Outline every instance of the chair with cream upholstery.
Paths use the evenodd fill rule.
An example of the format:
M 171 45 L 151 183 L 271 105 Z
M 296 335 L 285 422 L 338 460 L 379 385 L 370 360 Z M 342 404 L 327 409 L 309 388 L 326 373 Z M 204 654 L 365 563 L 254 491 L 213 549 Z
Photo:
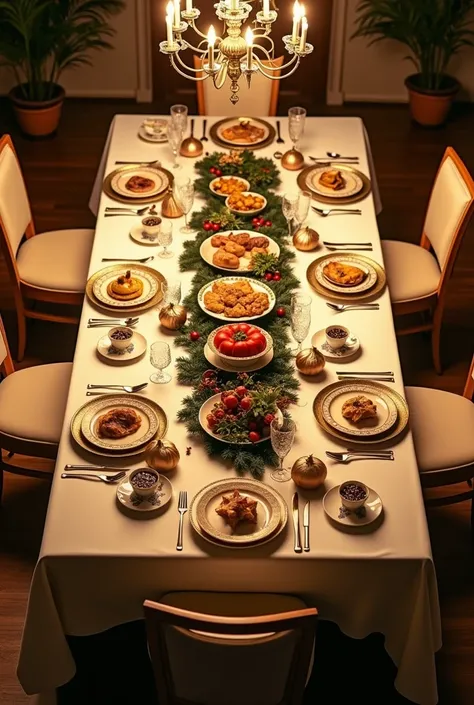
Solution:
M 405 387 L 410 413 L 410 421 L 420 473 L 422 487 L 427 488 L 442 487 L 468 481 L 472 488 L 461 493 L 427 499 L 426 506 L 442 506 L 474 498 L 472 483 L 474 476 L 474 371 L 474 356 L 473 358 L 463 396 L 436 389 L 417 387 Z M 474 500 L 471 506 L 471 527 L 474 532 Z
M 72 369 L 72 363 L 57 363 L 34 366 L 15 371 L 9 348 L 3 323 L 0 316 L 0 373 L 2 380 L 0 384 L 0 498 L 1 500 L 4 470 L 34 477 L 50 477 L 50 473 L 20 468 L 4 461 L 1 451 L 6 451 L 9 459 L 15 454 L 52 459 L 56 457 L 64 416 Z
M 78 323 L 78 318 L 35 310 L 26 301 L 58 304 L 81 305 L 83 298 L 94 234 L 93 229 L 77 229 L 59 230 L 36 234 L 24 181 L 10 135 L 4 135 L 0 140 L 0 247 L 5 258 L 10 279 L 13 286 L 18 325 L 18 360 L 23 360 L 26 344 L 26 317 L 65 323 Z
M 300 705 L 311 668 L 317 619 L 317 609 L 309 608 L 298 598 L 285 595 L 268 594 L 177 592 L 166 595 L 158 602 L 145 601 L 144 607 L 149 647 L 160 705 L 255 705 Z
M 199 115 L 232 116 L 275 116 L 276 114 L 279 93 L 280 81 L 268 79 L 257 71 L 252 77 L 250 89 L 244 77 L 239 81 L 240 89 L 238 93 L 239 100 L 234 106 L 229 99 L 230 95 L 229 78 L 221 89 L 215 89 L 211 78 L 196 83 L 198 108 Z M 282 67 L 284 56 L 275 59 L 271 62 L 263 60 L 263 64 L 275 67 Z M 201 61 L 199 57 L 194 56 L 194 69 L 200 69 Z M 281 71 L 273 71 L 272 75 L 279 76 Z M 196 73 L 197 78 L 203 73 Z
M 382 240 L 382 248 L 394 315 L 421 314 L 430 314 L 428 320 L 406 328 L 397 328 L 397 334 L 407 334 L 423 331 L 431 331 L 433 360 L 436 371 L 441 374 L 440 336 L 445 299 L 449 281 L 464 233 L 474 210 L 474 181 L 462 161 L 453 148 L 447 147 L 434 182 L 426 215 L 420 245 L 414 245 L 406 242 Z

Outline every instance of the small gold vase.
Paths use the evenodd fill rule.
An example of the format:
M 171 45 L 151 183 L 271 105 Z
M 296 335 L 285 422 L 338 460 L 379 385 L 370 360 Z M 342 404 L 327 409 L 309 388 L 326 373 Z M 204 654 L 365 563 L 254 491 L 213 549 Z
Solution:
M 292 148 L 283 154 L 281 161 L 282 167 L 288 170 L 294 171 L 302 169 L 304 165 L 304 158 L 303 154 L 296 149 Z
M 162 216 L 169 218 L 178 218 L 182 216 L 183 212 L 178 204 L 174 195 L 172 186 L 170 186 L 165 196 L 162 201 L 162 205 L 161 212 Z

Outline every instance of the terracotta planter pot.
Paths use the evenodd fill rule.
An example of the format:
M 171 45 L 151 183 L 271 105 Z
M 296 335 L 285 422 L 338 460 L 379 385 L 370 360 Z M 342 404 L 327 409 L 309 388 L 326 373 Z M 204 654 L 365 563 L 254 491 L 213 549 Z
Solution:
M 13 105 L 16 117 L 21 129 L 24 133 L 33 137 L 42 137 L 50 135 L 56 131 L 60 120 L 65 94 L 64 88 L 56 84 L 54 91 L 54 95 L 52 99 L 45 101 L 29 101 L 24 98 L 20 86 L 15 86 L 9 93 L 9 97 Z
M 448 116 L 454 98 L 460 87 L 459 82 L 454 78 L 450 76 L 444 76 L 440 89 L 436 90 L 423 89 L 420 85 L 420 74 L 415 74 L 406 78 L 405 83 L 409 94 L 410 110 L 412 118 L 421 125 L 426 126 L 438 126 L 444 124 Z

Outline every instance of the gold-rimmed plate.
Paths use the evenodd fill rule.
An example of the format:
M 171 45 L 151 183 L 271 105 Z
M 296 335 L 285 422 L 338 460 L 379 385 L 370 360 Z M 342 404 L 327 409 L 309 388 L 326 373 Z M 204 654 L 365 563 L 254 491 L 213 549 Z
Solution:
M 206 313 L 216 319 L 231 323 L 238 322 L 245 322 L 258 319 L 270 313 L 276 303 L 276 298 L 274 292 L 269 286 L 262 282 L 254 279 L 234 276 L 236 277 L 223 277 L 213 280 L 202 287 L 198 293 L 198 303 L 201 309 Z M 245 282 L 250 285 L 254 293 L 262 294 L 266 294 L 268 298 L 268 305 L 262 313 L 252 315 L 252 313 L 236 316 L 227 316 L 222 312 L 214 311 L 208 308 L 205 302 L 205 295 L 213 292 L 213 286 L 218 283 L 231 285 Z M 221 304 L 217 303 L 219 309 Z
M 353 197 L 359 193 L 363 187 L 363 180 L 355 170 L 345 170 L 342 176 L 344 184 L 340 189 L 335 190 L 320 183 L 320 179 L 323 173 L 330 170 L 339 170 L 337 166 L 328 168 L 327 166 L 315 168 L 308 176 L 306 182 L 308 187 L 313 192 L 324 197 L 337 199 Z
M 317 165 L 310 166 L 300 171 L 297 177 L 297 184 L 303 190 L 308 190 L 311 192 L 313 199 L 323 203 L 334 204 L 350 204 L 358 202 L 367 197 L 371 190 L 371 183 L 369 178 L 360 171 L 351 166 L 343 164 L 332 164 L 331 167 L 326 167 L 322 168 Z M 322 192 L 320 188 L 316 190 L 314 184 L 314 178 L 317 174 L 319 179 L 320 172 L 328 169 L 341 171 L 346 178 L 351 178 L 351 182 L 355 183 L 362 182 L 362 187 L 351 195 L 333 195 L 327 195 Z
M 117 195 L 134 199 L 155 196 L 159 194 L 169 186 L 169 178 L 160 170 L 150 166 L 137 166 L 131 168 L 127 171 L 122 171 L 116 170 L 111 179 L 110 186 Z M 135 190 L 129 186 L 130 180 L 134 178 L 148 183 L 148 187 L 141 191 Z
M 283 498 L 272 488 L 254 480 L 233 478 L 216 482 L 205 487 L 193 498 L 190 508 L 190 518 L 192 526 L 200 535 L 214 543 L 234 548 L 243 548 L 261 544 L 273 539 L 282 531 L 286 524 L 288 515 L 287 509 Z M 257 523 L 242 522 L 234 531 L 216 511 L 223 497 L 231 495 L 235 489 L 241 494 L 257 502 Z
M 217 145 L 227 149 L 238 150 L 249 149 L 253 150 L 263 148 L 272 144 L 276 136 L 275 128 L 269 123 L 258 118 L 238 117 L 229 117 L 218 121 L 211 126 L 210 131 L 210 136 L 213 142 Z M 251 125 L 263 131 L 263 136 L 256 141 L 252 142 L 244 139 L 236 140 L 230 140 L 226 137 L 228 129 L 239 124 L 243 120 L 248 120 Z
M 118 202 L 136 206 L 148 204 L 163 199 L 169 186 L 173 185 L 174 177 L 168 170 L 158 166 L 142 165 L 138 164 L 121 166 L 116 169 L 106 176 L 103 182 L 103 192 L 112 199 Z M 121 180 L 125 179 L 125 183 L 132 175 L 144 169 L 151 169 L 152 176 L 150 176 L 156 183 L 160 182 L 162 185 L 158 192 L 153 191 L 148 193 L 131 194 L 131 192 L 126 195 L 116 192 L 112 186 L 112 182 L 117 183 L 117 179 Z
M 159 421 L 152 407 L 144 399 L 130 398 L 126 393 L 117 399 L 111 400 L 106 395 L 90 404 L 82 419 L 81 426 L 81 433 L 89 443 L 97 447 L 112 451 L 133 449 L 142 446 L 155 436 L 159 426 Z M 140 425 L 136 431 L 122 438 L 111 438 L 101 435 L 99 430 L 101 417 L 118 409 L 132 410 L 141 421 Z
M 385 287 L 386 283 L 386 275 L 384 269 L 378 263 L 371 259 L 359 254 L 342 255 L 332 254 L 327 254 L 312 261 L 307 270 L 307 280 L 314 290 L 323 297 L 353 303 L 375 297 L 381 294 Z M 350 287 L 339 287 L 336 285 L 330 289 L 329 282 L 324 276 L 324 285 L 316 275 L 316 271 L 320 272 L 328 262 L 337 260 L 339 257 L 366 271 L 369 267 L 375 271 L 376 277 L 375 283 L 365 291 L 355 291 Z
M 369 263 L 360 261 L 360 259 L 349 254 L 336 254 L 327 261 L 320 262 L 315 268 L 314 275 L 320 285 L 332 291 L 353 294 L 362 293 L 374 287 L 377 281 L 377 273 L 374 267 Z M 360 283 L 355 285 L 347 284 L 338 284 L 331 279 L 325 270 L 330 263 L 335 263 L 355 267 L 364 273 L 364 277 Z
M 91 304 L 104 311 L 115 313 L 119 307 L 121 315 L 131 314 L 133 315 L 147 310 L 155 306 L 161 301 L 162 297 L 161 283 L 166 281 L 164 276 L 159 272 L 145 265 L 135 264 L 131 268 L 125 264 L 117 264 L 106 267 L 93 274 L 86 283 L 86 288 L 85 293 Z M 136 305 L 135 300 L 124 302 L 119 302 L 112 298 L 109 304 L 98 300 L 94 294 L 94 287 L 97 280 L 105 276 L 110 276 L 111 280 L 125 273 L 129 269 L 141 276 L 152 276 L 158 283 L 155 294 L 149 299 L 141 304 Z
M 251 261 L 251 257 L 246 257 L 252 253 L 246 251 L 243 256 L 239 257 L 240 262 L 238 268 L 233 269 L 218 265 L 213 262 L 213 256 L 220 248 L 212 245 L 212 241 L 215 236 L 211 236 L 202 242 L 200 249 L 200 254 L 203 260 L 215 269 L 226 272 L 235 272 L 241 274 L 252 274 L 252 270 L 248 269 L 249 265 Z M 256 237 L 263 237 L 259 232 L 248 230 L 236 230 L 220 232 L 216 235 L 226 237 L 232 234 L 236 235 L 243 234 L 248 234 L 251 238 Z M 280 253 L 280 249 L 278 244 L 272 239 L 265 235 L 266 239 L 269 241 L 268 248 L 268 253 L 274 255 L 279 259 Z
M 87 402 L 76 411 L 71 420 L 70 429 L 72 438 L 80 448 L 90 453 L 104 457 L 124 458 L 143 454 L 146 449 L 146 445 L 124 450 L 110 450 L 102 449 L 93 445 L 86 440 L 81 431 L 82 420 L 90 405 L 94 400 Z M 167 430 L 168 422 L 165 412 L 157 403 L 150 399 L 146 399 L 146 401 L 154 411 L 160 423 L 154 438 L 163 438 Z M 116 392 L 107 395 L 108 400 L 118 402 L 124 395 Z M 127 399 L 135 398 L 139 400 L 144 398 L 137 395 L 127 395 Z
M 352 381 L 342 382 L 340 386 L 325 395 L 321 405 L 323 417 L 327 424 L 340 432 L 351 436 L 364 437 L 380 435 L 388 431 L 396 422 L 398 415 L 397 407 L 389 394 L 377 387 L 370 381 Z M 374 418 L 363 419 L 359 422 L 355 423 L 343 416 L 343 405 L 357 396 L 363 396 L 370 400 L 376 406 L 377 414 Z
M 98 301 L 112 307 L 121 308 L 127 308 L 133 306 L 138 306 L 146 303 L 156 295 L 160 283 L 155 275 L 154 271 L 146 272 L 131 267 L 122 271 L 130 271 L 131 277 L 139 281 L 142 286 L 142 291 L 140 295 L 134 299 L 124 300 L 115 299 L 110 295 L 108 290 L 109 286 L 117 277 L 115 273 L 107 272 L 95 280 L 93 287 L 93 294 Z
M 370 382 L 379 393 L 385 393 L 394 403 L 397 409 L 397 419 L 393 426 L 384 434 L 363 437 L 352 435 L 350 436 L 329 425 L 324 418 L 323 411 L 323 404 L 324 400 L 333 390 L 338 388 L 347 384 L 347 381 L 340 381 L 329 385 L 319 392 L 315 398 L 313 404 L 313 413 L 318 423 L 325 432 L 346 444 L 350 441 L 351 444 L 365 444 L 370 445 L 380 443 L 384 443 L 397 437 L 406 429 L 409 418 L 409 412 L 407 402 L 399 393 L 385 385 L 377 382 Z

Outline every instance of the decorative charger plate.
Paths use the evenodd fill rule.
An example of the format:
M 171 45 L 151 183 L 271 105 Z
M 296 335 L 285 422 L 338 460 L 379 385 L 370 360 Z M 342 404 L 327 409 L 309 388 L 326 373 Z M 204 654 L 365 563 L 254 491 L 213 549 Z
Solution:
M 320 285 L 332 291 L 352 294 L 362 293 L 374 287 L 377 282 L 377 272 L 371 264 L 362 261 L 355 255 L 347 254 L 336 254 L 327 261 L 323 261 L 318 264 L 314 271 L 315 278 Z M 333 262 L 355 267 L 363 271 L 365 275 L 361 283 L 356 285 L 344 284 L 337 284 L 328 277 L 324 271 L 325 267 L 331 262 Z
M 221 393 L 212 396 L 203 403 L 199 411 L 199 415 L 198 416 L 200 424 L 204 431 L 214 438 L 224 443 L 228 443 L 234 445 L 246 445 L 253 446 L 270 440 L 269 436 L 262 438 L 254 443 L 252 443 L 248 440 L 239 442 L 228 440 L 213 432 L 208 426 L 206 416 L 211 413 L 215 403 L 221 400 Z
M 96 279 L 93 285 L 93 294 L 98 301 L 112 307 L 121 308 L 128 308 L 141 305 L 146 303 L 155 296 L 159 288 L 159 282 L 155 275 L 154 269 L 149 272 L 145 272 L 137 270 L 133 267 L 128 268 L 124 271 L 131 271 L 131 277 L 139 279 L 143 286 L 142 293 L 137 298 L 126 300 L 119 300 L 112 297 L 107 291 L 108 287 L 118 276 L 114 273 L 105 273 Z
M 284 527 L 287 521 L 288 513 L 283 499 L 274 489 L 255 480 L 234 478 L 215 482 L 205 487 L 193 498 L 190 508 L 190 517 L 192 526 L 200 535 L 221 545 L 232 547 L 249 547 L 256 544 L 260 544 L 274 538 Z M 239 525 L 234 532 L 221 516 L 215 511 L 221 502 L 223 495 L 230 495 L 236 489 L 244 496 L 257 501 L 257 525 L 246 522 Z
M 212 246 L 213 235 L 204 240 L 200 247 L 200 255 L 204 261 L 215 269 L 226 272 L 237 272 L 240 274 L 252 274 L 252 270 L 247 269 L 251 259 L 244 256 L 240 257 L 240 264 L 238 269 L 233 269 L 218 265 L 213 262 L 213 256 L 220 248 Z M 236 235 L 243 234 L 247 234 L 251 237 L 263 237 L 260 233 L 249 230 L 229 230 L 231 231 L 219 232 L 216 236 L 228 236 L 232 234 Z M 275 255 L 278 259 L 280 255 L 280 249 L 277 243 L 272 239 L 267 236 L 265 236 L 269 242 L 268 247 L 268 253 Z
M 373 387 L 389 396 L 394 403 L 397 409 L 397 419 L 394 425 L 383 435 L 358 437 L 359 436 L 350 436 L 350 444 L 365 444 L 369 445 L 379 443 L 384 443 L 399 436 L 405 429 L 408 423 L 409 415 L 408 405 L 405 400 L 399 393 L 385 385 L 377 382 L 370 382 Z M 313 413 L 320 426 L 330 435 L 340 440 L 347 446 L 349 438 L 348 434 L 342 432 L 331 426 L 325 421 L 323 413 L 323 403 L 326 396 L 336 389 L 347 384 L 347 381 L 341 381 L 330 384 L 317 394 L 313 403 Z
M 126 262 L 122 264 L 116 264 L 102 269 L 92 275 L 87 282 L 85 292 L 90 302 L 97 307 L 106 311 L 116 314 L 118 307 L 122 315 L 130 314 L 135 315 L 155 306 L 161 301 L 162 297 L 161 283 L 166 281 L 164 276 L 158 271 L 144 265 L 136 264 L 132 267 L 128 267 Z M 110 275 L 111 279 L 115 278 L 129 270 L 138 273 L 140 277 L 151 276 L 158 282 L 156 291 L 152 298 L 141 304 L 137 305 L 134 300 L 125 302 L 119 302 L 111 299 L 114 303 L 109 304 L 98 300 L 94 294 L 94 287 L 97 280 Z
M 371 259 L 360 254 L 341 255 L 327 254 L 312 261 L 307 270 L 307 280 L 314 290 L 323 297 L 341 300 L 347 303 L 353 303 L 376 297 L 385 289 L 386 277 L 384 269 L 378 263 Z M 358 267 L 364 268 L 371 267 L 376 272 L 376 282 L 372 287 L 366 291 L 358 292 L 351 291 L 349 287 L 338 287 L 336 291 L 330 289 L 328 280 L 324 278 L 324 285 L 319 282 L 316 276 L 316 270 L 322 269 L 326 263 L 340 259 L 346 260 L 350 259 L 351 263 Z
M 212 281 L 202 287 L 198 293 L 198 303 L 201 309 L 207 314 L 212 317 L 229 323 L 240 322 L 246 322 L 260 318 L 269 314 L 276 304 L 276 298 L 274 292 L 269 286 L 262 282 L 257 280 L 243 277 L 236 276 L 234 277 L 222 277 Z M 269 305 L 262 314 L 254 315 L 248 315 L 237 317 L 228 317 L 221 313 L 213 312 L 206 307 L 204 301 L 204 297 L 207 292 L 211 292 L 212 288 L 215 283 L 228 284 L 234 284 L 238 282 L 244 282 L 250 284 L 254 292 L 259 293 L 265 293 L 268 297 Z
M 72 437 L 80 448 L 96 455 L 107 457 L 127 457 L 141 455 L 145 450 L 145 446 L 141 446 L 133 449 L 119 450 L 109 450 L 101 449 L 89 443 L 82 434 L 81 430 L 82 420 L 91 403 L 93 403 L 97 400 L 90 400 L 76 411 L 71 420 L 70 428 Z M 158 429 L 155 438 L 164 438 L 168 425 L 168 421 L 165 412 L 157 403 L 150 399 L 145 399 L 138 395 L 131 395 L 127 395 L 127 400 L 134 398 L 142 401 L 146 401 L 154 411 L 159 423 Z M 112 393 L 107 395 L 107 399 L 111 401 L 115 400 L 117 404 L 123 397 L 123 393 Z
M 115 201 L 129 205 L 133 204 L 135 206 L 148 204 L 163 199 L 169 186 L 173 185 L 174 179 L 173 174 L 169 171 L 160 166 L 141 165 L 138 163 L 134 165 L 120 166 L 105 177 L 103 184 L 103 190 L 105 194 Z M 142 171 L 144 169 L 151 169 L 153 173 L 153 179 L 156 181 L 161 178 L 163 184 L 167 184 L 158 192 L 151 195 L 148 193 L 123 195 L 116 192 L 112 186 L 112 181 L 117 179 L 119 176 L 127 181 L 132 175 Z
M 338 199 L 343 198 L 348 198 L 357 195 L 363 187 L 363 181 L 357 172 L 346 170 L 343 176 L 345 182 L 344 187 L 336 191 L 319 183 L 320 175 L 328 170 L 328 167 L 322 166 L 314 169 L 307 177 L 306 182 L 308 187 L 312 192 L 325 197 Z M 338 170 L 338 166 L 334 167 Z
M 350 175 L 351 179 L 360 179 L 362 183 L 362 188 L 352 195 L 346 196 L 323 195 L 323 192 L 316 191 L 313 181 L 315 172 L 321 171 L 321 166 L 315 164 L 300 171 L 297 177 L 297 184 L 303 190 L 309 190 L 312 194 L 313 199 L 323 203 L 333 204 L 351 204 L 362 200 L 371 192 L 371 184 L 370 180 L 366 175 L 350 166 L 341 164 L 333 164 L 329 167 L 322 168 L 322 170 L 338 170 L 343 172 L 343 176 Z
M 397 422 L 398 413 L 397 408 L 392 398 L 386 393 L 378 388 L 374 387 L 372 382 L 352 381 L 342 382 L 341 386 L 332 390 L 329 394 L 325 395 L 322 404 L 322 411 L 323 417 L 327 424 L 344 434 L 361 437 L 380 435 L 389 430 Z M 377 406 L 377 417 L 365 419 L 356 424 L 345 418 L 342 413 L 343 404 L 356 395 L 363 395 L 372 401 Z
M 113 400 L 107 399 L 107 395 L 95 401 L 89 406 L 82 419 L 81 426 L 81 431 L 86 440 L 93 445 L 108 450 L 127 450 L 142 446 L 154 437 L 158 429 L 159 422 L 152 408 L 144 399 L 129 399 L 126 393 L 118 399 Z M 101 437 L 99 433 L 99 421 L 100 417 L 118 408 L 132 409 L 141 418 L 141 424 L 135 432 L 122 438 L 111 438 Z
M 110 183 L 111 187 L 118 195 L 135 199 L 139 198 L 155 196 L 159 194 L 169 186 L 169 180 L 164 173 L 151 166 L 136 166 L 126 171 L 122 172 L 117 170 L 113 176 Z M 146 191 L 137 192 L 131 189 L 127 185 L 129 180 L 134 177 L 145 179 L 153 183 Z
M 263 148 L 272 144 L 276 136 L 275 128 L 269 123 L 263 120 L 256 118 L 243 118 L 236 117 L 234 118 L 225 118 L 213 124 L 210 129 L 210 136 L 213 142 L 217 145 L 227 149 L 231 149 L 235 150 L 250 149 L 254 150 Z M 248 142 L 246 143 L 226 140 L 222 135 L 225 129 L 237 124 L 242 120 L 249 120 L 251 124 L 263 129 L 265 137 L 255 142 Z

